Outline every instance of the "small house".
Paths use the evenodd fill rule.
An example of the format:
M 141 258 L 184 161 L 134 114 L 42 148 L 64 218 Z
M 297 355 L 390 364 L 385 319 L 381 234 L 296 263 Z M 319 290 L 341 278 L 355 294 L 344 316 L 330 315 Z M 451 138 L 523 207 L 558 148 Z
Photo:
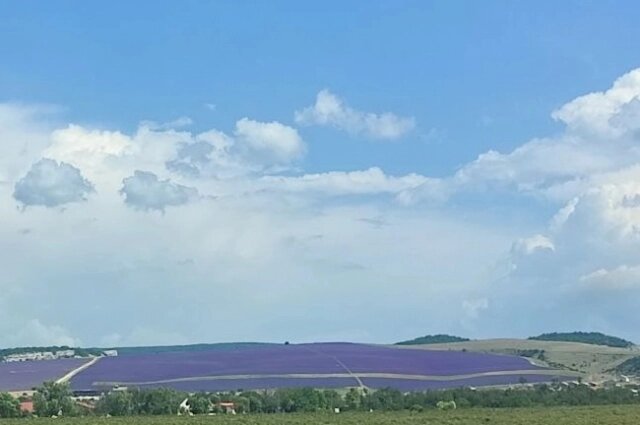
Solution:
M 35 410 L 33 401 L 29 400 L 25 400 L 27 401 L 21 401 L 20 404 L 20 409 L 22 413 L 27 414 L 33 414 Z
M 236 414 L 235 405 L 235 403 L 231 402 L 220 402 L 216 404 L 221 410 L 228 414 Z

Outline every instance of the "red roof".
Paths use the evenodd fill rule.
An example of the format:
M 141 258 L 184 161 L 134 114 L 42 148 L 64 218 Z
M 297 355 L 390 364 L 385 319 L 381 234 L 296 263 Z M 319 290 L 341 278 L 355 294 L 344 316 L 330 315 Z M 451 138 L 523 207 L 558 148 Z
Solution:
M 233 407 L 236 405 L 232 402 L 221 402 L 217 404 L 222 407 Z
M 34 408 L 33 401 L 23 401 L 21 402 L 20 403 L 20 407 L 21 411 L 28 413 L 32 413 L 34 412 Z

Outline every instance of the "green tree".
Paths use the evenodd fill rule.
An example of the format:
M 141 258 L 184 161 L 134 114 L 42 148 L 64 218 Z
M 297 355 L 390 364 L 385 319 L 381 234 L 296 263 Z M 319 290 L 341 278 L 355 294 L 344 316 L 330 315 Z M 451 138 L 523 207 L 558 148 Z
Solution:
M 159 389 L 141 390 L 131 390 L 133 400 L 134 410 L 133 414 L 161 415 L 172 414 L 176 414 L 182 401 L 188 397 L 186 393 L 181 392 L 166 388 L 157 388 Z
M 345 398 L 345 407 L 349 410 L 359 410 L 362 405 L 362 394 L 358 389 L 354 388 L 350 388 L 348 392 L 346 393 Z
M 59 416 L 74 416 L 77 412 L 75 405 L 71 397 L 72 393 L 68 383 L 45 382 L 42 386 L 37 388 L 33 399 L 34 403 L 34 410 L 37 415 L 42 417 Z
M 206 414 L 210 412 L 212 405 L 211 401 L 208 395 L 204 393 L 197 393 L 188 398 L 188 402 L 190 409 L 193 414 Z
M 13 418 L 21 416 L 20 404 L 18 400 L 9 394 L 7 393 L 0 393 L 0 418 Z
M 135 411 L 135 406 L 132 393 L 128 391 L 113 391 L 101 397 L 96 407 L 96 412 L 113 416 L 123 416 L 132 415 Z

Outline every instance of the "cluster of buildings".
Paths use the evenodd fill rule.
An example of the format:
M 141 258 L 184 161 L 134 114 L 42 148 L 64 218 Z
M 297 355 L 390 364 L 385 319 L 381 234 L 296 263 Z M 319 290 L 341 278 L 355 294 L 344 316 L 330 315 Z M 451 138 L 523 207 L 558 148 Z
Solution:
M 11 354 L 4 356 L 3 361 L 8 362 L 21 362 L 28 361 L 51 360 L 66 358 L 73 358 L 86 357 L 86 355 L 77 355 L 76 351 L 72 349 L 64 349 L 66 350 L 48 351 L 39 351 Z M 118 350 L 104 350 L 101 354 L 107 357 L 114 357 L 118 355 Z
M 4 362 L 18 362 L 27 361 L 46 360 L 50 360 L 64 358 L 71 358 L 75 357 L 75 350 L 71 349 L 66 350 L 61 350 L 53 352 L 52 351 L 42 352 L 29 352 L 16 354 L 12 354 L 4 356 Z

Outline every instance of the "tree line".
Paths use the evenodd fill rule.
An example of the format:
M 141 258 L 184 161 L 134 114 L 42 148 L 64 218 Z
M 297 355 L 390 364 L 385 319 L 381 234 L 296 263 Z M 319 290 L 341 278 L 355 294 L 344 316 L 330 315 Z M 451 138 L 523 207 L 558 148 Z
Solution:
M 193 414 L 225 413 L 225 403 L 233 403 L 236 413 L 280 413 L 334 411 L 399 411 L 403 410 L 420 411 L 439 408 L 504 408 L 527 407 L 601 405 L 614 404 L 640 404 L 636 389 L 617 387 L 606 389 L 592 389 L 585 385 L 566 386 L 558 383 L 508 389 L 489 389 L 475 390 L 470 388 L 406 393 L 393 389 L 372 390 L 353 388 L 346 390 L 324 390 L 308 388 L 261 391 L 243 391 L 212 393 L 187 393 L 167 388 L 115 390 L 105 394 L 93 404 L 75 402 L 68 384 L 58 384 L 49 382 L 38 388 L 33 397 L 35 415 L 41 417 L 97 415 L 107 416 L 171 415 L 180 413 L 183 402 L 187 400 L 188 410 Z M 0 395 L 0 417 L 15 417 L 26 416 L 20 409 L 19 400 L 6 393 Z
M 427 335 L 415 338 L 410 340 L 402 341 L 395 343 L 395 345 L 418 345 L 433 344 L 448 343 L 465 342 L 470 341 L 470 339 L 446 334 L 438 334 L 434 335 Z
M 549 341 L 574 342 L 596 345 L 602 345 L 619 348 L 629 348 L 634 346 L 634 343 L 625 339 L 597 332 L 553 332 L 527 338 L 530 340 Z

